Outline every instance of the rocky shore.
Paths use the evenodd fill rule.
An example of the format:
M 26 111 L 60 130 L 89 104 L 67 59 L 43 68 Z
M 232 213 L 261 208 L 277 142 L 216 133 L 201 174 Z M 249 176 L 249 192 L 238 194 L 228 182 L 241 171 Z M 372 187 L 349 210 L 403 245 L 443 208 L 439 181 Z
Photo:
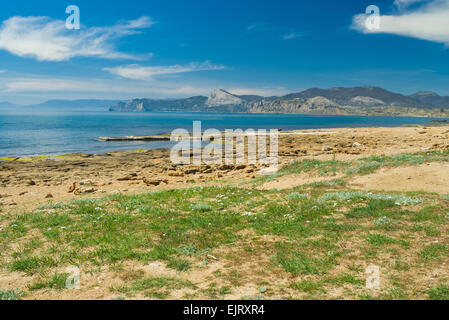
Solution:
M 33 207 L 38 203 L 56 202 L 85 197 L 101 197 L 113 193 L 136 193 L 151 190 L 176 188 L 194 185 L 212 185 L 256 179 L 263 165 L 175 165 L 170 162 L 170 150 L 164 149 L 143 151 L 120 151 L 97 155 L 80 153 L 54 157 L 17 158 L 0 161 L 0 202 L 5 210 Z M 377 155 L 388 155 L 446 149 L 449 145 L 449 125 L 432 125 L 389 128 L 356 128 L 307 130 L 279 136 L 279 166 L 284 166 L 296 160 L 307 159 L 330 160 L 350 160 Z

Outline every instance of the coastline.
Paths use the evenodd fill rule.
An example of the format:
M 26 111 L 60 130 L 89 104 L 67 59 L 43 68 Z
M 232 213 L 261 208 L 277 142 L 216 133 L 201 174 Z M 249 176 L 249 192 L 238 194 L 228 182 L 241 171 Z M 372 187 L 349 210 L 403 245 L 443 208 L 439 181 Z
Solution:
M 117 152 L 136 152 L 150 150 L 166 150 L 170 147 L 141 148 L 135 149 L 130 146 L 129 148 L 126 147 L 122 149 L 113 149 L 109 151 L 91 152 L 84 150 L 78 150 L 68 153 L 60 153 L 56 152 L 31 154 L 31 155 L 26 154 L 0 155 L 0 162 L 5 161 L 31 161 L 48 158 L 56 160 L 60 160 L 67 158 L 77 157 L 81 155 L 88 157 L 92 155 L 98 155 Z M 371 124 L 366 125 L 334 127 L 319 127 L 291 129 L 284 131 L 280 128 L 280 132 L 304 132 L 328 130 L 335 131 L 344 129 L 367 128 L 397 128 L 421 126 L 425 126 L 429 127 L 434 126 L 444 126 L 449 122 L 449 118 L 432 118 L 434 119 L 422 124 L 398 124 L 374 126 L 370 125 Z M 90 140 L 101 142 L 106 145 L 110 142 L 142 142 L 146 144 L 157 142 L 170 142 L 167 137 L 171 133 L 160 133 L 160 134 L 148 136 L 133 136 L 111 137 L 91 137 Z M 336 115 L 336 117 L 340 117 L 343 115 Z M 329 117 L 333 115 L 325 115 Z M 369 118 L 373 116 L 365 116 Z M 144 146 L 142 143 L 140 147 Z
M 134 136 L 147 136 L 158 135 L 180 128 L 192 132 L 192 121 L 201 121 L 203 129 L 214 128 L 221 131 L 239 128 L 245 130 L 249 128 L 260 129 L 282 129 L 283 131 L 354 127 L 392 127 L 410 124 L 415 125 L 432 125 L 431 121 L 447 121 L 447 119 L 408 117 L 352 116 L 273 115 L 269 114 L 264 115 L 246 114 L 195 114 L 191 113 L 171 114 L 154 113 L 138 114 L 111 114 L 104 112 L 100 114 L 95 112 L 83 114 L 41 114 L 37 122 L 35 116 L 18 114 L 13 116 L 7 115 L 0 120 L 4 125 L 0 127 L 1 144 L 0 157 L 7 158 L 29 156 L 57 156 L 79 152 L 97 154 L 112 152 L 119 150 L 140 150 L 158 148 L 169 148 L 173 145 L 168 141 L 112 141 L 107 143 L 96 140 L 100 137 L 133 135 Z M 17 128 L 23 128 L 16 132 Z
M 46 202 L 50 199 L 56 201 L 79 198 L 81 196 L 102 196 L 115 192 L 141 192 L 161 188 L 177 188 L 198 184 L 221 183 L 218 181 L 250 181 L 260 176 L 256 173 L 263 166 L 253 165 L 237 170 L 235 168 L 221 169 L 220 165 L 199 167 L 192 165 L 173 165 L 170 161 L 170 149 L 161 148 L 159 149 L 118 151 L 98 154 L 75 153 L 56 156 L 21 157 L 4 159 L 0 163 L 0 190 L 1 200 L 4 205 L 13 207 L 25 201 L 29 204 Z M 395 127 L 375 127 L 316 129 L 294 131 L 303 133 L 312 132 L 316 134 L 298 135 L 279 135 L 279 165 L 281 169 L 292 161 L 300 161 L 304 159 L 349 161 L 372 156 L 389 156 L 397 154 L 441 150 L 445 150 L 449 145 L 449 125 L 436 124 L 425 126 L 418 125 Z M 81 191 L 79 195 L 67 193 L 67 189 L 75 183 L 91 187 L 87 193 Z M 330 131 L 336 133 L 331 135 L 323 134 Z

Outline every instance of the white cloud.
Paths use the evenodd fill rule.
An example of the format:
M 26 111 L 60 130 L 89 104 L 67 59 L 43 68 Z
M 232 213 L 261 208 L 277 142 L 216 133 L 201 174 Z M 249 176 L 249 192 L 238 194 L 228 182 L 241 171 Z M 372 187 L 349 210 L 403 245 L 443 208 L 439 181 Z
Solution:
M 281 38 L 285 40 L 290 40 L 301 36 L 301 34 L 299 33 L 293 32 L 289 32 L 291 33 L 286 34 Z
M 226 67 L 219 65 L 214 65 L 207 61 L 203 63 L 197 63 L 193 62 L 189 64 L 185 65 L 159 66 L 141 66 L 135 64 L 110 68 L 104 68 L 104 70 L 127 79 L 148 81 L 153 80 L 155 76 L 171 75 L 189 72 L 203 71 L 216 70 L 220 70 Z
M 47 77 L 35 75 L 22 75 L 8 78 L 0 77 L 0 95 L 5 99 L 20 104 L 34 104 L 43 101 L 54 99 L 113 99 L 124 100 L 138 97 L 153 98 L 182 98 L 200 95 L 207 96 L 216 88 L 230 88 L 226 91 L 239 95 L 250 95 L 271 96 L 287 94 L 289 90 L 283 87 L 272 87 L 268 86 L 254 87 L 240 87 L 224 83 L 208 82 L 201 82 L 185 84 L 182 80 L 175 82 L 171 79 L 167 81 L 141 82 L 131 82 L 125 79 L 119 79 L 64 77 Z
M 399 8 L 398 9 L 402 10 L 415 3 L 417 3 L 422 2 L 427 0 L 395 0 L 394 3 L 395 6 Z
M 442 43 L 449 47 L 449 0 L 433 0 L 425 3 L 416 9 L 403 11 L 398 15 L 380 15 L 380 28 L 371 30 L 367 28 L 365 23 L 367 18 L 366 14 L 360 14 L 353 17 L 353 21 L 352 28 L 358 31 L 366 34 L 377 33 L 381 33 L 392 34 L 410 37 L 436 42 Z M 407 0 L 396 0 L 396 5 L 408 5 L 419 1 Z
M 140 29 L 149 28 L 155 23 L 151 18 L 144 16 L 136 20 L 128 21 L 107 27 L 82 27 L 79 31 L 65 29 L 65 21 L 59 20 L 54 20 L 48 17 L 24 17 L 16 16 L 8 19 L 3 22 L 0 28 L 0 48 L 20 57 L 34 58 L 40 61 L 65 61 L 75 57 L 93 57 L 111 59 L 131 59 L 138 60 L 144 58 L 141 56 L 132 55 L 116 51 L 114 44 L 114 40 L 130 35 L 138 33 Z
M 209 94 L 213 88 L 208 86 L 188 85 L 173 83 L 162 82 L 149 84 L 147 83 L 138 84 L 123 80 L 121 81 L 98 78 L 57 78 L 32 76 L 4 79 L 0 79 L 0 93 L 4 95 L 13 95 L 17 94 L 21 96 L 39 96 L 43 94 L 47 100 L 56 97 L 63 97 L 66 99 L 76 97 L 85 97 L 89 96 L 98 97 L 108 97 L 134 98 L 137 96 L 150 96 L 158 98 L 166 97 L 187 96 L 202 94 Z
M 1 70 L 0 68 L 0 73 L 4 73 L 8 71 L 6 70 Z

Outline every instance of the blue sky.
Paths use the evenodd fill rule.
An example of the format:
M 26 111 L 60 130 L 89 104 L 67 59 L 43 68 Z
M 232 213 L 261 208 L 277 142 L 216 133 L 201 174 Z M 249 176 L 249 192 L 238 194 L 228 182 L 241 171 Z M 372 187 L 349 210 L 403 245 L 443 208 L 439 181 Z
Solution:
M 373 85 L 408 94 L 423 90 L 430 90 L 449 96 L 449 0 L 380 0 L 360 1 L 298 0 L 294 1 L 234 0 L 147 1 L 133 0 L 122 1 L 84 0 L 62 1 L 19 1 L 3 1 L 0 5 L 0 100 L 23 104 L 37 103 L 50 99 L 79 99 L 83 98 L 124 99 L 139 97 L 161 98 L 206 95 L 214 88 L 223 88 L 237 94 L 278 95 L 314 87 L 356 86 Z M 381 11 L 380 30 L 369 31 L 356 19 L 372 4 L 377 5 Z M 65 29 L 66 7 L 71 4 L 79 6 L 81 16 L 81 30 L 69 30 Z

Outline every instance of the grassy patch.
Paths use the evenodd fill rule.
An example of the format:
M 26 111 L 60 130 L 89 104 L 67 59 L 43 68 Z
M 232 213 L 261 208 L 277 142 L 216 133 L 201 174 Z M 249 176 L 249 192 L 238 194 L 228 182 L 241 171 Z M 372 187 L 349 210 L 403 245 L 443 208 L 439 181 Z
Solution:
M 449 300 L 449 287 L 446 285 L 439 285 L 441 286 L 434 287 L 427 291 L 428 295 L 429 295 L 430 299 L 435 300 Z
M 10 266 L 10 270 L 15 271 L 20 271 L 25 273 L 29 275 L 32 275 L 45 268 L 50 267 L 56 266 L 55 262 L 52 258 L 48 257 L 39 258 L 35 257 L 29 257 L 25 258 L 18 259 L 12 262 Z
M 170 295 L 171 291 L 179 289 L 188 288 L 193 289 L 197 287 L 191 283 L 192 282 L 171 277 L 153 277 L 140 280 L 133 281 L 130 286 L 126 286 L 114 287 L 110 290 L 130 295 L 131 294 L 140 293 L 147 297 L 151 298 L 160 299 L 167 299 Z
M 279 246 L 279 250 L 277 254 L 277 261 L 282 268 L 293 275 L 322 275 L 333 265 L 334 261 L 331 257 L 317 257 L 316 254 L 312 255 L 308 255 L 307 253 L 299 251 L 298 248 L 293 248 L 289 245 L 282 244 Z
M 448 245 L 444 244 L 434 244 L 425 247 L 420 251 L 420 255 L 421 257 L 424 261 L 435 260 L 440 260 L 444 257 L 447 257 L 448 252 L 449 248 Z
M 30 296 L 39 294 L 39 290 L 52 289 L 48 292 L 64 289 L 67 276 L 57 272 L 63 265 L 78 265 L 83 272 L 113 271 L 123 283 L 110 289 L 124 297 L 141 296 L 158 299 L 177 297 L 219 299 L 236 292 L 236 287 L 252 284 L 259 292 L 258 299 L 273 296 L 289 299 L 325 297 L 331 292 L 338 292 L 338 297 L 351 299 L 355 297 L 397 299 L 421 297 L 424 291 L 432 298 L 445 295 L 445 286 L 431 292 L 420 280 L 417 288 L 409 288 L 396 278 L 375 297 L 362 295 L 366 265 L 372 264 L 382 266 L 382 274 L 392 277 L 405 271 L 418 277 L 428 273 L 447 256 L 448 248 L 445 239 L 449 233 L 447 226 L 448 200 L 437 195 L 424 193 L 371 192 L 346 189 L 344 180 L 332 180 L 286 190 L 261 190 L 243 185 L 219 187 L 197 187 L 129 195 L 118 194 L 101 199 L 82 199 L 63 204 L 51 202 L 29 213 L 4 213 L 0 219 L 0 258 L 5 269 L 34 276 L 34 282 L 27 284 Z M 349 162 L 308 160 L 293 164 L 282 170 L 280 175 L 314 171 L 329 176 L 359 167 L 358 173 L 368 173 L 379 167 L 396 165 L 438 155 L 417 157 L 379 158 Z M 191 273 L 205 273 L 200 289 L 188 281 L 171 277 L 150 277 L 142 271 L 138 273 L 125 271 L 129 263 L 136 267 L 156 262 L 180 273 L 179 277 L 187 279 Z M 217 261 L 221 264 L 219 271 L 209 274 L 207 266 Z M 405 258 L 385 262 L 385 255 Z M 282 281 L 287 277 L 295 277 L 288 286 Z
M 41 279 L 36 281 L 28 287 L 31 291 L 43 289 L 45 288 L 61 290 L 65 288 L 66 288 L 66 283 L 68 275 L 64 274 L 55 273 L 48 279 Z
M 380 246 L 392 244 L 399 244 L 405 246 L 409 245 L 406 241 L 394 239 L 386 235 L 382 234 L 369 234 L 367 237 L 368 244 L 369 243 L 374 246 Z
M 295 282 L 290 285 L 291 288 L 308 293 L 311 293 L 319 291 L 321 292 L 325 292 L 325 290 L 323 287 L 323 282 L 319 281 L 315 281 L 306 280 L 299 282 Z
M 0 300 L 18 300 L 25 294 L 19 290 L 0 290 Z
M 307 160 L 297 161 L 281 169 L 281 174 L 287 174 L 307 172 L 316 171 L 323 175 L 333 175 L 345 168 L 351 165 L 350 163 L 341 161 L 333 160 L 325 161 L 313 160 L 305 159 Z

